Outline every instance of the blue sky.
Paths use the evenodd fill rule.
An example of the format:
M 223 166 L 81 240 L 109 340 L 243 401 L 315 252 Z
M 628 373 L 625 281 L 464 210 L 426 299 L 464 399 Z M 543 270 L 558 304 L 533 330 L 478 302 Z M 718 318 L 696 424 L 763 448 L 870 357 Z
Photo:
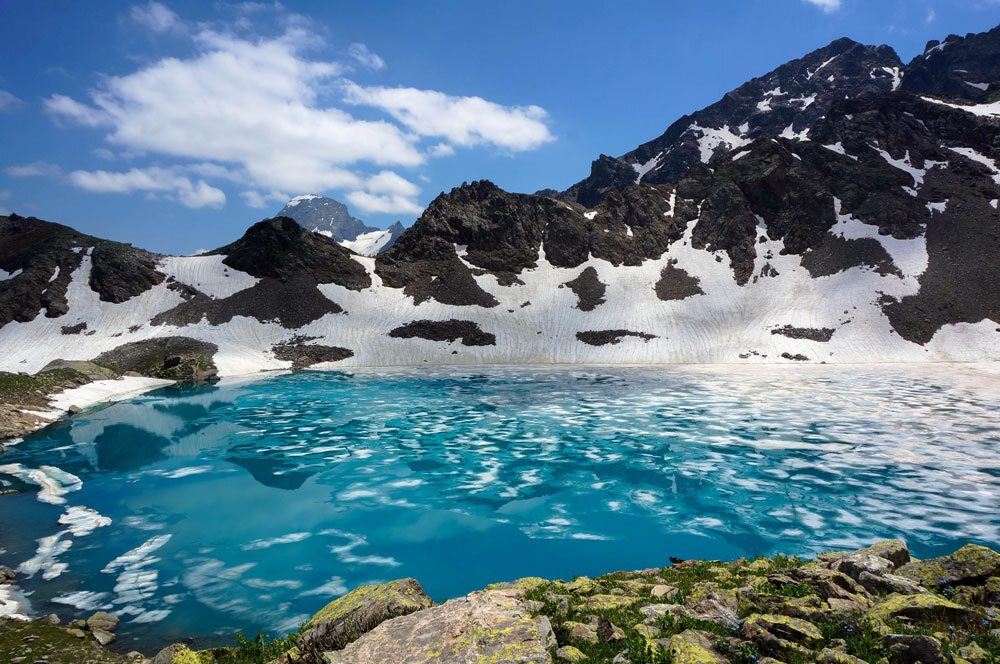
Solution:
M 437 194 L 467 181 L 486 178 L 511 191 L 564 188 L 586 176 L 598 153 L 618 155 L 660 134 L 675 118 L 709 104 L 744 81 L 841 37 L 893 46 L 905 62 L 921 52 L 927 39 L 984 31 L 1000 23 L 1000 0 L 842 0 L 502 1 L 229 3 L 198 0 L 130 3 L 0 0 L 0 146 L 0 209 L 64 223 L 89 233 L 172 254 L 227 244 L 252 223 L 278 212 L 286 196 L 321 192 L 347 202 L 356 215 L 382 228 L 398 218 L 408 226 Z

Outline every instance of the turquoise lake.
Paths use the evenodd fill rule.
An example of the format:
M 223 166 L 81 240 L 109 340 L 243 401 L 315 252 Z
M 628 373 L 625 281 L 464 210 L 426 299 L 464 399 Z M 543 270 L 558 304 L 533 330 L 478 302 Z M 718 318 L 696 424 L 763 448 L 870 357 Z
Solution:
M 262 376 L 201 387 L 171 387 L 66 420 L 12 446 L 0 459 L 0 487 L 25 489 L 0 498 L 0 563 L 23 571 L 19 583 L 35 613 L 79 618 L 102 607 L 122 617 L 117 648 L 152 650 L 187 636 L 202 635 L 199 644 L 228 642 L 235 631 L 287 632 L 335 597 L 360 584 L 413 575 L 436 601 L 526 575 L 560 578 L 669 564 L 668 557 L 723 559 L 779 552 L 807 554 L 902 536 L 918 558 L 948 552 L 969 541 L 996 547 L 1000 542 L 1000 377 L 961 367 L 815 367 L 500 368 L 432 368 L 393 371 L 311 372 Z

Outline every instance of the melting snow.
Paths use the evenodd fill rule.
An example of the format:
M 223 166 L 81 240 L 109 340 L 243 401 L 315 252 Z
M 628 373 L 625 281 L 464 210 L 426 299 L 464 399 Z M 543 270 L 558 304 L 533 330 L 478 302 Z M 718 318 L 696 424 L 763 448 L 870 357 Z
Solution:
M 702 127 L 693 123 L 688 130 L 694 132 L 701 132 L 698 141 L 701 162 L 707 163 L 711 158 L 718 147 L 723 146 L 727 149 L 745 146 L 750 141 L 732 132 L 728 124 L 720 128 L 710 128 Z
M 630 164 L 637 174 L 635 181 L 636 184 L 640 183 L 645 174 L 654 168 L 655 168 L 662 158 L 664 153 L 661 152 L 643 164 L 634 163 Z
M 302 195 L 292 198 L 286 205 L 286 207 L 292 207 L 297 206 L 300 202 L 314 199 L 321 198 L 321 196 L 312 194 Z
M 388 230 L 381 230 L 362 234 L 357 236 L 354 240 L 343 240 L 339 244 L 363 256 L 373 256 L 380 252 L 392 238 L 392 233 Z
M 972 160 L 982 164 L 988 168 L 992 174 L 995 182 L 1000 186 L 1000 172 L 995 161 L 970 148 L 953 148 L 948 149 Z
M 971 105 L 963 105 L 951 103 L 925 96 L 921 97 L 924 101 L 947 106 L 968 112 L 980 116 L 1000 116 L 1000 101 L 985 104 Z

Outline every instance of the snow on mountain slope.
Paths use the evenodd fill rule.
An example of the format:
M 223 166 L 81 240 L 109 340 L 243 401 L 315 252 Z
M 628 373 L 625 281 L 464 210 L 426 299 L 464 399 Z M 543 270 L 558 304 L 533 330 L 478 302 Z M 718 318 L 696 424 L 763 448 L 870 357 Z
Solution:
M 945 99 L 905 90 L 887 52 L 842 41 L 793 63 L 776 80 L 758 79 L 735 104 L 771 126 L 756 136 L 753 121 L 703 114 L 678 125 L 691 166 L 679 177 L 665 176 L 666 152 L 607 162 L 625 184 L 603 191 L 597 204 L 505 192 L 487 181 L 468 183 L 436 198 L 418 220 L 389 246 L 380 234 L 338 242 L 284 216 L 259 222 L 233 243 L 201 257 L 163 257 L 35 219 L 0 218 L 0 370 L 35 372 L 54 358 L 86 360 L 141 348 L 195 347 L 209 350 L 222 376 L 288 368 L 491 363 L 845 363 L 1000 360 L 1000 122 L 983 98 Z M 871 93 L 825 98 L 811 82 L 874 86 Z M 292 209 L 316 202 L 317 197 L 300 197 Z
M 370 227 L 351 215 L 346 205 L 333 199 L 313 194 L 293 197 L 277 215 L 291 218 L 308 230 L 321 234 L 362 255 L 373 255 L 390 247 L 404 229 L 398 221 L 385 230 Z

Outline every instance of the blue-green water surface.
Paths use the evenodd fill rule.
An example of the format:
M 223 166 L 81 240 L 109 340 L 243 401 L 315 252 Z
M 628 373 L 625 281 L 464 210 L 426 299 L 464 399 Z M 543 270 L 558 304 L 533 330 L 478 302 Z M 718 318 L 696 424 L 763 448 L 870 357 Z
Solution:
M 531 575 L 555 578 L 664 565 L 670 556 L 723 559 L 779 552 L 806 554 L 902 535 L 917 556 L 941 554 L 969 541 L 997 546 L 1000 527 L 1000 430 L 994 378 L 977 374 L 905 367 L 730 370 L 729 368 L 437 369 L 347 373 L 303 372 L 194 388 L 168 388 L 70 419 L 28 438 L 0 458 L 0 483 L 27 490 L 0 498 L 0 564 L 22 568 L 21 584 L 36 613 L 78 618 L 100 608 L 121 615 L 120 648 L 152 650 L 183 637 L 288 631 L 333 598 L 360 584 L 413 575 L 436 601 L 461 595 L 496 581 Z M 39 476 L 56 488 L 39 493 Z

